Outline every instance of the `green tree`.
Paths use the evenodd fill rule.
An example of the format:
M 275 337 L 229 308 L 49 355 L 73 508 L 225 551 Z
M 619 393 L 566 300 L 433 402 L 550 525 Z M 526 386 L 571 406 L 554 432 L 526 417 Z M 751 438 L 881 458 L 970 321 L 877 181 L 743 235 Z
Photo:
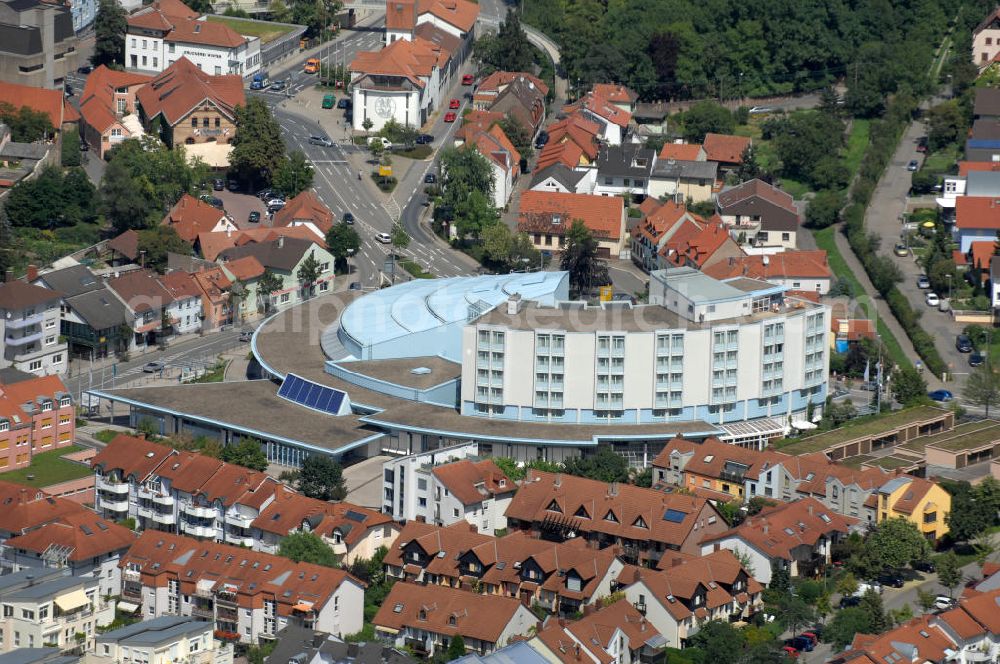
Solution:
M 309 532 L 298 532 L 281 538 L 279 545 L 278 555 L 288 558 L 296 562 L 306 562 L 331 567 L 337 567 L 339 562 L 338 557 L 328 545 L 316 534 Z
M 446 202 L 455 204 L 475 191 L 480 193 L 488 199 L 492 200 L 495 184 L 495 178 L 492 168 L 487 160 L 477 150 L 450 147 L 442 149 L 439 153 Z
M 741 155 L 741 162 L 733 173 L 736 181 L 740 183 L 752 180 L 761 176 L 762 171 L 757 159 L 757 149 L 751 144 L 744 149 Z
M 14 227 L 25 227 L 43 230 L 74 225 L 83 222 L 91 222 L 96 218 L 95 189 L 82 169 L 76 168 L 65 171 L 54 166 L 45 166 L 36 178 L 22 180 L 9 193 L 5 205 L 10 224 Z
M 833 619 L 828 625 L 824 633 L 824 640 L 833 643 L 836 650 L 841 650 L 852 642 L 855 634 L 860 633 L 870 633 L 869 614 L 859 607 L 850 607 L 837 612 Z
M 893 396 L 897 402 L 903 405 L 910 405 L 924 401 L 927 397 L 927 385 L 921 374 L 911 367 L 906 367 L 895 372 L 891 386 Z
M 250 97 L 245 106 L 236 107 L 236 122 L 240 130 L 233 139 L 230 160 L 231 167 L 238 175 L 240 179 L 251 184 L 254 189 L 260 182 L 270 182 L 284 159 L 285 147 L 281 134 L 281 128 L 273 116 L 269 107 L 259 97 Z
M 533 144 L 531 132 L 514 116 L 508 115 L 498 123 L 500 128 L 523 159 L 529 159 L 533 153 Z
M 966 114 L 962 109 L 958 100 L 950 100 L 937 105 L 928 110 L 926 116 L 928 127 L 928 148 L 933 151 L 939 150 L 952 143 L 957 142 L 966 135 L 968 128 Z
M 313 186 L 314 170 L 312 166 L 306 159 L 304 153 L 299 150 L 293 150 L 287 158 L 282 160 L 275 171 L 271 184 L 288 197 L 294 197 Z
M 290 23 L 292 20 L 292 12 L 286 3 L 282 0 L 271 0 L 269 7 L 269 13 L 273 21 L 285 23 Z
M 321 273 L 321 266 L 319 262 L 311 252 L 302 262 L 297 271 L 296 275 L 303 289 L 307 296 L 311 296 L 314 292 L 315 284 Z
M 635 486 L 643 488 L 651 488 L 653 477 L 652 467 L 647 467 L 635 473 L 631 479 L 631 483 Z M 730 504 L 728 503 L 720 503 L 720 505 L 725 504 Z
M 964 574 L 961 568 L 960 562 L 954 551 L 949 551 L 938 558 L 936 566 L 939 583 L 949 590 L 949 597 L 953 596 L 954 590 L 957 586 L 961 584 L 964 578 Z
M 729 623 L 713 620 L 703 624 L 699 630 L 689 639 L 691 645 L 704 651 L 704 662 L 729 663 L 737 663 L 744 648 L 745 640 L 743 634 Z
M 347 262 L 347 258 L 357 252 L 361 246 L 360 236 L 354 228 L 345 224 L 334 224 L 327 233 L 325 238 L 328 249 L 335 259 L 338 265 L 340 270 L 346 270 Z
M 598 259 L 598 243 L 593 237 L 590 231 L 581 220 L 575 219 L 565 237 L 566 242 L 561 257 L 561 269 L 569 273 L 570 282 L 574 289 L 584 297 L 588 297 L 593 286 L 601 286 L 609 283 L 607 265 Z
M 0 275 L 6 275 L 8 269 L 12 269 L 15 263 L 15 256 L 17 252 L 14 235 L 11 228 L 6 207 L 0 205 Z
M 75 131 L 69 130 L 62 133 L 61 150 L 61 163 L 63 167 L 77 167 L 81 165 L 81 153 L 80 149 L 81 141 L 79 133 Z
M 973 369 L 966 380 L 963 390 L 963 396 L 971 404 L 985 408 L 985 417 L 989 417 L 990 407 L 1000 403 L 1000 375 L 987 364 Z
M 461 238 L 470 237 L 478 240 L 487 229 L 499 222 L 499 215 L 490 198 L 479 190 L 471 190 L 466 197 L 456 202 L 453 206 L 456 223 L 456 231 Z
M 845 196 L 842 190 L 825 189 L 816 193 L 809 202 L 806 212 L 806 222 L 811 228 L 818 229 L 825 228 L 839 221 L 841 211 L 845 204 Z
M 100 0 L 94 24 L 95 28 L 95 37 L 94 50 L 91 61 L 94 66 L 106 65 L 110 67 L 124 65 L 125 46 L 125 36 L 127 29 L 126 13 L 123 7 L 115 0 Z
M 154 200 L 155 196 L 153 185 L 144 176 L 133 177 L 124 161 L 112 159 L 107 168 L 101 182 L 100 192 L 101 210 L 114 229 L 119 234 L 128 230 L 139 230 L 153 226 L 150 217 L 155 208 Z
M 18 142 L 34 142 L 44 140 L 52 137 L 55 131 L 48 113 L 25 106 L 17 108 L 6 102 L 0 102 L 0 123 L 6 124 L 11 129 L 11 140 Z M 77 160 L 76 164 L 63 164 L 64 166 L 79 165 L 79 134 L 76 133 Z M 67 135 L 74 134 L 75 132 L 68 130 Z M 64 143 L 66 139 L 64 135 Z
M 446 657 L 448 661 L 451 661 L 465 656 L 466 650 L 461 634 L 456 634 L 451 640 L 446 651 Z
M 324 42 L 330 38 L 329 28 L 343 4 L 334 0 L 291 0 L 292 22 L 307 26 L 307 35 L 312 38 L 317 38 Z
M 930 546 L 913 522 L 902 517 L 898 517 L 884 520 L 873 528 L 865 540 L 865 553 L 870 560 L 870 568 L 876 571 L 901 569 L 912 561 L 926 559 Z
M 275 292 L 283 288 L 283 282 L 282 278 L 271 271 L 266 267 L 264 272 L 258 280 L 257 285 L 258 298 L 263 307 L 264 314 L 270 312 L 272 296 Z
M 815 613 L 802 597 L 795 596 L 793 597 L 788 597 L 777 606 L 776 613 L 777 618 L 793 635 L 797 633 L 800 628 L 812 621 L 815 617 Z
M 314 454 L 307 457 L 303 462 L 297 478 L 299 490 L 306 496 L 323 500 L 343 500 L 346 496 L 347 491 L 344 482 L 342 466 L 327 455 L 319 454 Z
M 917 588 L 917 601 L 923 612 L 926 613 L 930 612 L 935 608 L 936 600 L 935 594 L 929 591 L 926 591 L 921 588 Z
M 702 142 L 708 133 L 731 134 L 735 126 L 733 115 L 728 109 L 712 101 L 703 101 L 696 104 L 683 114 L 683 135 L 689 142 Z
M 495 70 L 515 72 L 531 72 L 534 68 L 535 48 L 530 42 L 520 23 L 520 12 L 515 9 L 510 9 L 500 24 L 496 35 L 483 35 L 478 38 L 474 46 L 474 56 L 486 72 Z
M 407 146 L 408 147 L 414 145 L 420 133 L 417 129 L 409 125 L 402 124 L 393 118 L 389 118 L 377 134 L 386 138 L 395 145 Z
M 410 237 L 401 223 L 397 222 L 393 224 L 390 235 L 392 247 L 397 250 L 402 250 L 407 248 L 410 243 Z
M 773 144 L 777 155 L 781 162 L 781 173 L 787 176 L 805 180 L 818 188 L 830 187 L 831 179 L 836 186 L 836 178 L 830 177 L 830 165 L 823 162 L 831 155 L 836 155 L 843 144 L 843 123 L 837 118 L 824 115 L 818 112 L 808 112 L 790 116 L 778 124 Z
M 362 127 L 367 135 L 370 131 L 374 125 L 374 122 L 369 118 L 365 118 L 362 123 Z
M 145 266 L 160 272 L 165 270 L 168 260 L 168 253 L 174 253 L 184 255 L 191 255 L 191 245 L 182 239 L 173 226 L 157 225 L 150 228 L 138 230 L 138 249 L 144 257 Z
M 876 634 L 880 634 L 887 630 L 891 625 L 890 621 L 885 611 L 882 601 L 881 595 L 873 589 L 869 589 L 862 597 L 858 608 L 865 613 L 868 627 L 868 633 Z
M 222 461 L 235 464 L 261 472 L 267 469 L 268 461 L 259 440 L 251 438 L 245 438 L 236 443 L 223 447 L 221 455 Z
M 564 470 L 568 474 L 606 482 L 627 482 L 629 478 L 629 466 L 627 460 L 622 456 L 616 453 L 609 447 L 600 447 L 596 453 L 588 456 L 572 457 L 564 461 Z

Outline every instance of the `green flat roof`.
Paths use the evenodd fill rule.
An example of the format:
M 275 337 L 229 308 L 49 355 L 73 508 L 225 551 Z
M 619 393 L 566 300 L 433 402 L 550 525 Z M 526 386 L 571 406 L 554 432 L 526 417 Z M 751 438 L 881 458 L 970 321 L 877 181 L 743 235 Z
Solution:
M 787 454 L 797 455 L 820 451 L 857 439 L 887 434 L 913 424 L 939 418 L 948 414 L 947 410 L 929 406 L 918 406 L 883 415 L 867 417 L 856 423 L 848 423 L 837 429 L 807 437 L 787 445 L 776 447 Z
M 994 426 L 985 428 L 975 432 L 943 440 L 933 444 L 933 448 L 951 451 L 959 451 L 981 447 L 988 444 L 1000 441 L 1000 423 L 994 423 Z
M 927 445 L 936 444 L 956 437 L 970 435 L 988 428 L 992 428 L 1000 423 L 992 420 L 982 421 L 962 424 L 949 431 L 927 436 L 919 437 L 902 445 L 900 448 L 922 453 Z
M 889 456 L 874 460 L 867 461 L 868 465 L 876 466 L 887 469 L 892 469 L 910 467 L 917 465 L 916 461 L 893 456 Z

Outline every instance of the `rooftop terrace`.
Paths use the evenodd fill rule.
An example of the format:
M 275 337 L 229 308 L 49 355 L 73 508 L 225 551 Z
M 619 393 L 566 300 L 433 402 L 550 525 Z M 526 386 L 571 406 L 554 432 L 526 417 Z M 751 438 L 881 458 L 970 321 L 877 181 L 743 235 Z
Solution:
M 892 434 L 903 428 L 928 422 L 949 414 L 946 410 L 930 406 L 918 406 L 883 415 L 860 419 L 854 422 L 849 422 L 836 429 L 800 439 L 784 445 L 777 443 L 776 448 L 787 454 L 798 455 L 820 451 L 859 439 Z

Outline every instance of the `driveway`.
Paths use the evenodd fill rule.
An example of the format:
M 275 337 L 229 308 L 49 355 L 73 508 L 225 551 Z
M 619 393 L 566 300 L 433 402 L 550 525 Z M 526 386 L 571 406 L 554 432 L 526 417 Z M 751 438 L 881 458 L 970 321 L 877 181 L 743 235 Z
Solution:
M 223 201 L 224 209 L 233 219 L 240 229 L 247 229 L 270 225 L 267 210 L 263 202 L 254 195 L 234 192 L 224 190 L 211 193 Z M 248 219 L 250 211 L 257 211 L 262 217 L 259 223 L 248 223 Z

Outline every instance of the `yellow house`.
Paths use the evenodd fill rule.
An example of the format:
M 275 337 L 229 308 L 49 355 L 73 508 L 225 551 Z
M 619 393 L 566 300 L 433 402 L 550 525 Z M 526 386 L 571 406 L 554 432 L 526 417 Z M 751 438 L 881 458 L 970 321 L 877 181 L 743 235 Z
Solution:
M 929 541 L 937 541 L 949 531 L 945 521 L 951 507 L 951 495 L 937 484 L 925 479 L 908 476 L 900 476 L 891 480 L 879 488 L 877 516 L 876 520 L 880 523 L 891 518 L 902 517 L 912 522 Z

